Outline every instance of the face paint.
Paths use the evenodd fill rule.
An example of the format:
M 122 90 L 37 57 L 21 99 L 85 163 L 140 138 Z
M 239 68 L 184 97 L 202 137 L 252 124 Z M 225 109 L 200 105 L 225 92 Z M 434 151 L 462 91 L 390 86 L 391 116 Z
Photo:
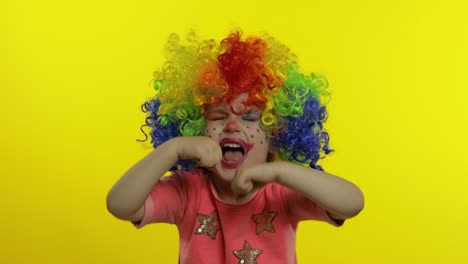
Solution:
M 265 163 L 267 159 L 269 144 L 264 144 L 264 141 L 268 142 L 265 132 L 260 128 L 261 110 L 254 106 L 246 108 L 244 103 L 247 99 L 248 95 L 244 93 L 235 98 L 231 104 L 223 103 L 215 105 L 210 105 L 206 107 L 207 133 L 204 135 L 210 137 L 219 143 L 223 153 L 223 158 L 221 163 L 223 170 L 218 176 L 226 180 L 232 180 L 236 170 L 242 167 Z

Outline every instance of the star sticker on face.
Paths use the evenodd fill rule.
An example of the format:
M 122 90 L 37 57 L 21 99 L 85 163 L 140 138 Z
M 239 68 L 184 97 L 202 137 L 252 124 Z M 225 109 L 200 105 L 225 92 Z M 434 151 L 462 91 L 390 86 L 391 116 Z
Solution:
M 252 249 L 250 245 L 247 241 L 244 241 L 243 249 L 238 250 L 234 250 L 233 253 L 239 260 L 238 264 L 257 264 L 256 258 L 264 251 L 260 249 Z
M 271 233 L 275 233 L 275 229 L 272 223 L 277 214 L 277 212 L 269 212 L 265 207 L 263 211 L 263 212 L 259 214 L 256 214 L 252 215 L 251 219 L 256 223 L 256 231 L 257 235 L 261 234 L 264 230 Z
M 204 234 L 208 236 L 213 240 L 215 240 L 217 232 L 217 231 L 221 229 L 220 223 L 218 217 L 217 211 L 215 209 L 211 214 L 207 215 L 202 214 L 198 212 L 198 219 L 200 223 L 200 225 L 195 232 L 196 235 L 199 235 Z

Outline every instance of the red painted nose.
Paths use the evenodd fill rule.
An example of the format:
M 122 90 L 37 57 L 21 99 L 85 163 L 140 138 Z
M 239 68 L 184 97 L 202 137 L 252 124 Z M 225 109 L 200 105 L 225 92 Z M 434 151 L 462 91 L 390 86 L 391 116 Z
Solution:
M 239 128 L 237 123 L 231 120 L 229 121 L 228 122 L 225 127 L 225 131 L 230 132 L 234 132 L 239 131 Z

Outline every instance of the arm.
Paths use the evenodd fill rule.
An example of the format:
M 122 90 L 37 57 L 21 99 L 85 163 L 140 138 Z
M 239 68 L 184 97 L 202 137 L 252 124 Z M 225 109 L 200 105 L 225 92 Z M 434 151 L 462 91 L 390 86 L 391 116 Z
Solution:
M 144 202 L 151 192 L 154 186 L 164 174 L 167 171 L 180 159 L 195 159 L 202 166 L 207 167 L 211 167 L 219 163 L 222 157 L 222 153 L 218 144 L 214 141 L 206 137 L 177 137 L 167 141 L 158 147 L 128 170 L 117 182 L 109 192 L 106 200 L 108 211 L 118 218 L 135 222 L 139 221 L 143 218 L 144 212 Z
M 308 198 L 329 212 L 334 219 L 346 219 L 357 215 L 362 209 L 364 205 L 364 200 L 363 195 L 359 188 L 353 184 L 341 178 L 321 171 L 301 166 L 288 162 L 274 162 L 263 164 L 243 170 L 237 174 L 232 186 L 234 192 L 239 193 L 246 193 L 252 190 L 257 184 L 265 184 L 269 182 L 276 182 L 304 194 Z

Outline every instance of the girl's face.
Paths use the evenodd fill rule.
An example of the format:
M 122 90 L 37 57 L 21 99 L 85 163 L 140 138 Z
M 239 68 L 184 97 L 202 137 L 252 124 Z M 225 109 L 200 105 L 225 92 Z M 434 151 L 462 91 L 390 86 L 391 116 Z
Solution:
M 233 178 L 237 169 L 252 166 L 266 162 L 269 148 L 269 140 L 266 136 L 266 133 L 260 128 L 261 110 L 254 106 L 246 106 L 245 103 L 248 97 L 248 93 L 242 93 L 233 100 L 231 104 L 224 103 L 206 106 L 206 125 L 205 136 L 209 137 L 219 143 L 223 153 L 223 158 L 221 162 L 221 171 L 218 176 L 227 181 L 231 181 Z

